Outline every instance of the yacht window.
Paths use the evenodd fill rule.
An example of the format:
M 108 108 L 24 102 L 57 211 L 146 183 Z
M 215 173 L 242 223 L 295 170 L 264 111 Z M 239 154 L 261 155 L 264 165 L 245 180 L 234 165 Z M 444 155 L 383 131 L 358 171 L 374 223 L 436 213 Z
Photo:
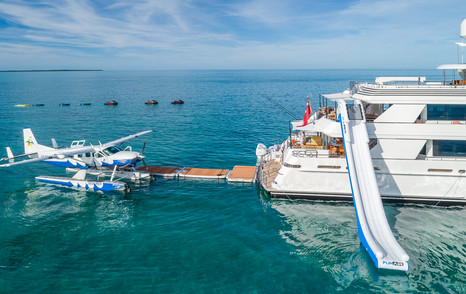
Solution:
M 371 149 L 375 147 L 378 143 L 377 139 L 372 138 L 372 139 L 369 140 L 369 149 Z
M 351 107 L 347 105 L 348 118 L 351 120 L 362 120 L 364 111 L 359 104 L 355 104 Z
M 320 168 L 333 169 L 339 169 L 342 167 L 340 166 L 324 165 L 319 165 L 316 167 Z
M 441 140 L 434 140 L 433 143 L 433 155 L 436 156 L 460 156 L 465 157 L 466 155 L 466 141 Z
M 466 120 L 466 105 L 428 105 L 427 110 L 427 119 L 430 120 Z

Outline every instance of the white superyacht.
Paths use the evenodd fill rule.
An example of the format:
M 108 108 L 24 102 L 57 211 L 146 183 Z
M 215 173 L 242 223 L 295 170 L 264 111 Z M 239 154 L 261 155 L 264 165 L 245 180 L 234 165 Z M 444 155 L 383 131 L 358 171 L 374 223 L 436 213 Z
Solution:
M 358 82 L 350 84 L 350 88 L 341 93 L 323 95 L 327 104 L 335 105 L 343 100 L 347 104 L 362 105 L 367 130 L 370 154 L 380 195 L 384 201 L 429 203 L 436 204 L 466 204 L 466 64 L 461 60 L 456 64 L 441 65 L 437 68 L 443 71 L 443 81 L 427 81 L 425 77 L 379 77 L 373 82 Z M 293 122 L 290 137 L 280 145 L 275 145 L 268 148 L 260 143 L 256 150 L 258 161 L 258 179 L 261 185 L 272 197 L 285 198 L 343 200 L 352 200 L 352 193 L 348 172 L 341 126 L 338 118 L 340 114 L 337 108 L 322 107 L 306 121 Z M 461 51 L 466 47 L 466 19 L 461 24 L 460 34 L 464 41 L 457 44 Z M 446 77 L 445 72 L 453 74 L 451 79 Z

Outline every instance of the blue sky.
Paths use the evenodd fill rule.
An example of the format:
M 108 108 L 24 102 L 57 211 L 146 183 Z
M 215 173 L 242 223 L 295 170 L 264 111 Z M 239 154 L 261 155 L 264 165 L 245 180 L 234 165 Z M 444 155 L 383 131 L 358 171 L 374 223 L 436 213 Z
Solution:
M 0 5 L 0 69 L 39 69 L 62 68 L 119 69 L 301 69 L 324 68 L 432 68 L 443 63 L 453 63 L 457 61 L 457 50 L 453 42 L 460 40 L 459 27 L 462 19 L 466 17 L 466 0 L 460 0 L 270 0 L 227 1 L 223 0 L 151 0 L 139 1 L 133 0 L 102 1 L 77 0 L 29 1 L 1 0 Z

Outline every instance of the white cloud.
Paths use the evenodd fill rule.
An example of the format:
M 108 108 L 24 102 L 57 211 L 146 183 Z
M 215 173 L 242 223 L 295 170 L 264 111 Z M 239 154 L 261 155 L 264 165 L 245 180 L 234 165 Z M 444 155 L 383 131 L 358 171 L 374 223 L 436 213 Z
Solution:
M 248 19 L 253 22 L 257 23 L 261 23 L 265 24 L 270 25 L 282 24 L 290 21 L 289 11 L 288 6 L 291 2 L 284 1 L 278 0 L 255 0 L 251 1 L 247 1 L 239 4 L 234 4 L 230 6 L 231 11 L 228 13 L 232 16 L 244 18 Z
M 11 58 L 16 53 L 8 47 L 17 49 L 24 56 L 37 56 L 41 54 L 59 62 L 82 63 L 89 56 L 88 63 L 99 63 L 100 67 L 121 66 L 125 68 L 137 66 L 148 68 L 212 68 L 301 68 L 324 67 L 390 67 L 437 63 L 440 59 L 439 52 L 453 46 L 446 41 L 456 40 L 462 11 L 466 9 L 464 0 L 450 0 L 441 3 L 437 1 L 365 0 L 355 1 L 344 7 L 321 3 L 318 10 L 313 3 L 273 0 L 269 1 L 257 0 L 233 4 L 206 0 L 202 2 L 175 0 L 118 1 L 104 7 L 97 7 L 94 2 L 84 0 L 46 1 L 35 4 L 28 2 L 8 0 L 0 3 L 0 16 L 12 25 L 0 31 L 1 44 L 0 64 L 14 66 L 12 60 L 18 61 L 22 58 Z M 28 62 L 33 62 L 34 58 L 27 58 Z

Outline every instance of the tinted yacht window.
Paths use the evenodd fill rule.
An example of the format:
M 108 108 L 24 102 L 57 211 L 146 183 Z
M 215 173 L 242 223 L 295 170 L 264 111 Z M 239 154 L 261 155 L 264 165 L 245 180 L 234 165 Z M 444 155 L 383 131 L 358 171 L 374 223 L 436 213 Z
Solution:
M 434 144 L 434 156 L 466 156 L 466 141 L 462 141 L 442 140 L 438 140 L 433 142 Z
M 430 120 L 466 120 L 466 105 L 428 105 L 428 109 L 427 119 Z

